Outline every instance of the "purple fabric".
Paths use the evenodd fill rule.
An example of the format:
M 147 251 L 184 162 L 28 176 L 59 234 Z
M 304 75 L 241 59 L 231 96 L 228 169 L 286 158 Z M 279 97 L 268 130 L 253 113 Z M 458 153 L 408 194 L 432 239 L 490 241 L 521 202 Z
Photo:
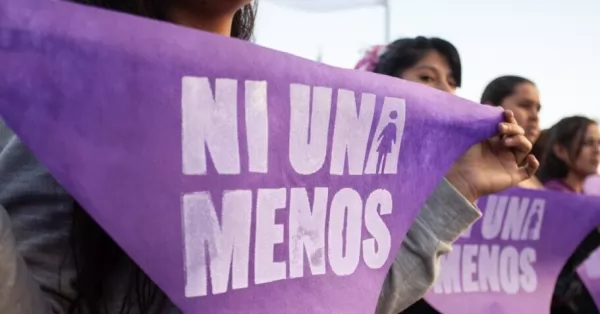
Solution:
M 0 114 L 46 167 L 185 313 L 373 313 L 384 277 L 415 215 L 453 161 L 471 145 L 494 134 L 501 112 L 413 83 L 368 73 L 333 68 L 247 43 L 163 23 L 63 2 L 24 0 L 3 0 L 0 9 Z M 384 149 L 378 151 L 376 140 L 386 138 Z M 396 135 L 379 136 L 384 129 Z
M 577 272 L 596 303 L 596 307 L 600 308 L 600 249 L 598 249 L 580 266 Z M 588 178 L 583 185 L 583 192 L 588 195 L 600 196 L 600 175 L 593 175 Z
M 511 189 L 500 194 L 489 196 L 476 202 L 484 215 L 454 246 L 452 253 L 442 259 L 440 278 L 425 299 L 443 314 L 469 313 L 478 314 L 549 313 L 551 298 L 559 272 L 571 254 L 588 233 L 600 223 L 600 198 L 548 191 L 517 189 Z
M 555 191 L 572 193 L 576 193 L 571 187 L 566 184 L 561 180 L 551 180 L 544 184 L 544 188 L 547 190 Z
M 591 195 L 600 196 L 600 175 L 595 175 L 588 177 L 584 184 L 584 193 L 588 195 Z
M 600 308 L 600 249 L 598 249 L 578 268 L 578 273 L 594 300 L 598 308 Z M 584 184 L 584 193 L 588 195 L 600 196 L 600 175 L 594 175 L 589 177 Z
M 579 275 L 595 302 L 597 307 L 600 308 L 600 249 L 598 249 L 579 267 L 578 272 Z

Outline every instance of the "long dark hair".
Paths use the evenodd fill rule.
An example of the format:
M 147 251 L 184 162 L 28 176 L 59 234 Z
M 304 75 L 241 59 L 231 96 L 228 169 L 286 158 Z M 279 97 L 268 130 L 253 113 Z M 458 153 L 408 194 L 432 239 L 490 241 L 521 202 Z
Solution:
M 568 158 L 574 162 L 579 155 L 583 146 L 585 138 L 585 134 L 589 125 L 596 124 L 594 120 L 581 116 L 574 116 L 563 118 L 548 131 L 548 138 L 545 151 L 542 155 L 541 165 L 538 173 L 538 177 L 542 183 L 557 179 L 564 179 L 568 174 L 570 170 L 568 165 L 555 154 L 554 147 L 557 145 L 564 147 L 568 152 Z
M 135 308 L 137 313 L 147 313 L 152 309 L 156 309 L 165 306 L 167 298 L 151 279 L 146 275 L 87 213 L 77 202 L 74 207 L 72 218 L 72 225 L 69 237 L 70 245 L 73 251 L 73 259 L 77 275 L 74 285 L 77 292 L 76 299 L 72 301 L 69 310 L 70 314 L 88 313 L 93 314 L 120 314 L 131 313 Z M 167 20 L 167 0 L 68 0 L 68 1 L 96 6 L 103 8 L 165 21 Z M 246 5 L 235 14 L 232 26 L 231 36 L 239 39 L 250 40 L 252 36 L 255 22 L 257 0 L 252 4 Z M 120 268 L 126 264 L 126 272 L 121 281 L 126 289 L 125 294 L 119 305 L 120 309 L 118 313 L 109 313 L 108 295 L 115 295 L 107 280 L 114 279 L 117 264 Z
M 541 130 L 539 137 L 533 145 L 531 152 L 539 161 L 542 161 L 547 150 L 548 144 L 548 134 L 549 130 Z
M 526 78 L 518 76 L 512 75 L 505 75 L 497 78 L 491 81 L 485 88 L 481 98 L 481 103 L 494 106 L 501 106 L 504 99 L 510 96 L 514 93 L 516 87 L 521 84 L 526 83 L 536 86 L 531 80 Z
M 459 88 L 462 82 L 462 71 L 461 60 L 458 51 L 453 44 L 443 39 L 434 37 L 428 38 L 421 36 L 414 38 L 403 38 L 395 41 L 388 45 L 385 51 L 379 58 L 373 72 L 390 76 L 400 75 L 406 70 L 414 66 L 428 53 L 432 51 L 436 51 L 446 58 L 452 72 L 452 76 Z

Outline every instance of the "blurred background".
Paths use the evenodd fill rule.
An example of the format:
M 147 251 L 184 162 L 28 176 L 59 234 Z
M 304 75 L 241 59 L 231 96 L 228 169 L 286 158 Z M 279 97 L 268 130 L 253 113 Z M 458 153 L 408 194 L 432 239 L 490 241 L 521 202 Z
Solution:
M 402 37 L 413 37 L 419 35 L 440 37 L 453 43 L 459 50 L 463 64 L 463 87 L 458 91 L 458 95 L 477 102 L 485 85 L 498 76 L 508 74 L 521 75 L 533 80 L 539 87 L 543 106 L 540 116 L 542 128 L 550 127 L 562 117 L 584 113 L 591 118 L 600 119 L 600 28 L 600 0 L 514 0 L 492 1 L 470 0 L 414 0 L 259 0 L 260 9 L 255 40 L 258 44 L 339 67 L 352 68 L 369 46 L 387 43 L 386 36 L 393 40 Z

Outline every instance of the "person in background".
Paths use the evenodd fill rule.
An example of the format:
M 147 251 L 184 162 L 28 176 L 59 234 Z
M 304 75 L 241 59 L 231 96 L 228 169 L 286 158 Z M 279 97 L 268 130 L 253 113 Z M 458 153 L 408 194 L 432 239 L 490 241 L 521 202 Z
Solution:
M 460 56 L 456 48 L 449 42 L 440 38 L 428 38 L 420 36 L 414 38 L 403 38 L 395 41 L 386 46 L 376 46 L 369 50 L 366 54 L 357 64 L 355 69 L 377 73 L 423 84 L 442 91 L 454 94 L 462 82 L 462 68 Z M 428 270 L 427 282 L 422 282 L 422 286 L 432 284 L 439 272 L 439 259 L 441 255 L 449 252 L 452 244 L 464 230 L 465 224 L 457 225 L 455 217 L 472 217 L 470 211 L 475 210 L 479 212 L 475 207 L 448 215 L 442 206 L 427 206 L 422 209 L 408 233 L 400 252 L 420 251 L 425 253 L 422 239 L 425 234 L 433 235 L 431 244 L 434 249 L 421 256 L 427 256 L 426 263 Z M 438 313 L 422 299 L 420 299 L 408 307 L 404 306 L 391 309 L 383 309 L 380 302 L 379 311 L 395 314 L 399 312 L 408 313 Z M 404 272 L 400 270 L 400 266 L 394 263 L 383 286 L 382 297 L 391 293 L 387 291 L 398 290 L 393 288 L 393 284 L 407 279 L 403 276 Z M 436 237 L 445 241 L 437 241 L 444 246 L 435 246 Z M 433 220 L 437 220 L 436 224 L 430 224 Z M 459 218 L 458 221 L 465 221 L 464 218 Z M 478 172 L 484 177 L 485 172 Z M 444 238 L 438 237 L 445 234 Z
M 588 118 L 580 116 L 574 116 L 562 119 L 549 130 L 549 135 L 546 151 L 541 162 L 541 166 L 538 176 L 547 189 L 554 190 L 583 194 L 583 185 L 587 178 L 597 173 L 600 162 L 600 131 L 596 122 Z
M 419 36 L 414 38 L 402 38 L 395 41 L 386 46 L 375 46 L 367 52 L 365 56 L 358 63 L 354 69 L 373 72 L 384 75 L 395 77 L 422 84 L 450 93 L 454 94 L 462 82 L 462 66 L 460 56 L 454 45 L 444 39 Z M 410 251 L 419 246 L 411 238 L 421 232 L 420 228 L 426 225 L 429 213 L 421 209 L 421 212 L 410 229 L 402 249 Z M 438 313 L 422 298 L 407 307 L 399 308 L 394 314 L 401 312 L 407 314 L 431 314 Z M 394 265 L 390 271 L 388 277 L 383 287 L 383 295 L 389 289 L 389 279 L 393 278 L 402 279 Z M 433 265 L 432 276 L 439 273 L 439 258 L 441 254 L 430 256 L 428 264 Z M 452 241 L 448 243 L 447 249 L 439 253 L 448 254 L 451 245 L 462 232 L 453 231 L 451 237 Z M 443 230 L 431 230 L 435 233 L 443 232 Z M 428 232 L 427 228 L 422 231 Z
M 553 126 L 548 132 L 541 168 L 538 176 L 548 190 L 570 193 L 582 194 L 585 180 L 596 173 L 600 160 L 600 132 L 596 122 L 588 118 L 580 116 L 574 116 L 563 119 Z M 599 313 L 592 298 L 579 277 L 576 270 L 600 245 L 600 230 L 592 230 L 569 258 L 560 273 L 555 287 L 551 309 L 552 314 L 584 313 L 589 314 Z
M 369 50 L 363 59 L 358 62 L 355 69 L 372 72 L 395 77 L 423 84 L 450 93 L 454 94 L 457 88 L 461 86 L 462 78 L 462 68 L 460 56 L 456 48 L 449 42 L 440 38 L 428 38 L 419 36 L 415 38 L 405 38 L 399 39 L 386 46 L 376 46 Z
M 597 170 L 596 173 L 591 175 L 586 178 L 583 184 L 583 194 L 589 195 L 600 196 L 600 175 Z M 547 144 L 548 138 L 547 134 L 548 130 L 544 130 L 540 132 L 540 136 L 534 144 L 531 152 L 538 160 L 542 160 L 543 158 L 542 154 L 545 150 Z
M 0 123 L 0 314 L 124 313 L 167 314 L 180 312 L 150 279 L 88 215 L 82 207 L 60 186 L 12 131 L 4 123 Z M 395 260 L 380 297 L 377 312 L 395 314 L 422 296 L 435 280 L 439 255 L 449 252 L 453 240 L 481 216 L 472 203 L 480 196 L 496 192 L 517 184 L 533 175 L 540 164 L 529 152 L 532 144 L 525 138 L 523 129 L 518 126 L 511 112 L 507 112 L 503 123 L 499 124 L 498 136 L 504 138 L 492 147 L 486 143 L 476 145 L 460 157 L 426 203 Z M 246 40 L 251 39 L 256 11 L 255 3 L 250 0 L 207 1 L 101 0 L 75 0 L 81 3 L 169 22 L 218 34 Z M 479 168 L 488 169 L 484 173 L 470 171 Z
M 525 130 L 525 134 L 529 141 L 536 143 L 540 135 L 539 118 L 539 114 L 541 107 L 539 92 L 535 84 L 530 80 L 523 77 L 511 75 L 497 77 L 489 83 L 484 90 L 480 102 L 485 105 L 498 106 L 513 112 L 518 124 Z M 520 187 L 532 189 L 542 189 L 544 185 L 535 177 L 534 177 L 519 184 Z

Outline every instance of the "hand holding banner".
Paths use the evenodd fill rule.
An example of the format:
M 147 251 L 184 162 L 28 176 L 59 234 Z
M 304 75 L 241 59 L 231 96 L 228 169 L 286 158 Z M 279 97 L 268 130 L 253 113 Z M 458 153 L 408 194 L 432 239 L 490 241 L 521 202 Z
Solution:
M 472 145 L 493 135 L 500 120 L 499 111 L 412 83 L 368 73 L 333 68 L 243 42 L 163 23 L 68 3 L 21 0 L 0 2 L 0 114 L 44 165 L 185 313 L 373 313 L 383 280 L 409 226 L 421 206 L 455 159 Z

